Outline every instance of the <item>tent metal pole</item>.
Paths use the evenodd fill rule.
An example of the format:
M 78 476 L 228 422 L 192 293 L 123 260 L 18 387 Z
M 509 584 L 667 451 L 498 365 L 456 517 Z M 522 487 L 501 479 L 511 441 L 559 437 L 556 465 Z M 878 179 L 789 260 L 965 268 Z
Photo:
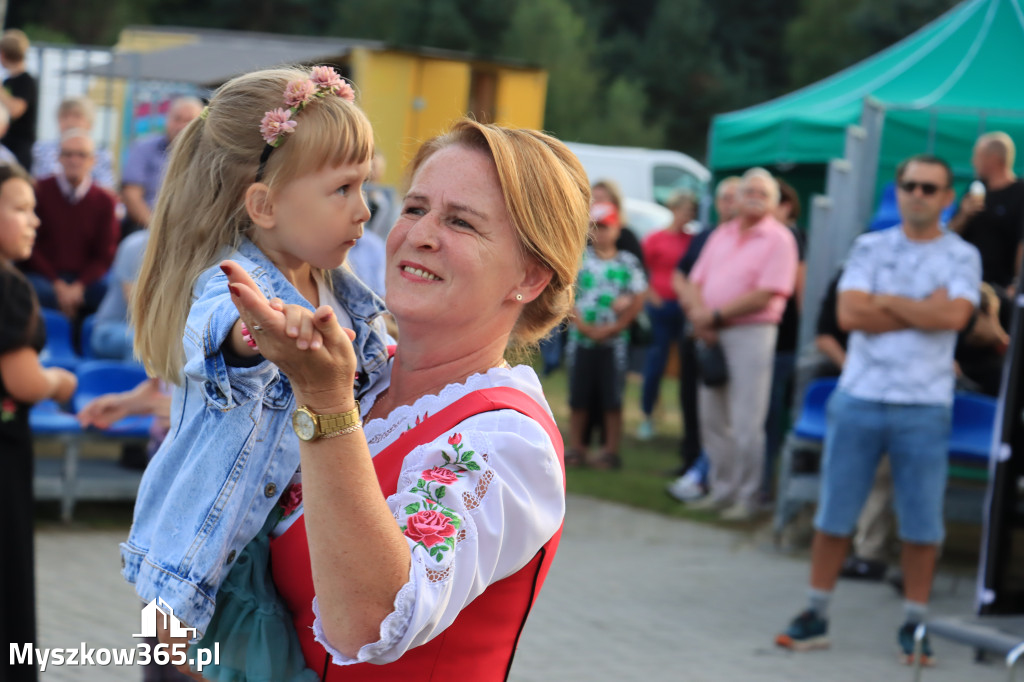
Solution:
M 866 131 L 860 167 L 854 171 L 858 174 L 857 217 L 861 231 L 867 228 L 874 208 L 882 138 L 886 113 L 886 108 L 879 102 L 869 97 L 864 100 L 861 127 Z

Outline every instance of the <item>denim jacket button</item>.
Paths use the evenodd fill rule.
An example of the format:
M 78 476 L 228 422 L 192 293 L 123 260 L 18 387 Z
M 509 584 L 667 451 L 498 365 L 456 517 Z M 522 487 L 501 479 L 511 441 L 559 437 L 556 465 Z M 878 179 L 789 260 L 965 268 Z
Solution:
M 236 556 L 236 554 L 235 550 L 231 550 L 227 558 L 227 563 L 229 564 L 233 562 Z
M 276 494 L 277 490 L 277 485 L 272 482 L 267 484 L 264 491 L 265 497 L 270 498 Z

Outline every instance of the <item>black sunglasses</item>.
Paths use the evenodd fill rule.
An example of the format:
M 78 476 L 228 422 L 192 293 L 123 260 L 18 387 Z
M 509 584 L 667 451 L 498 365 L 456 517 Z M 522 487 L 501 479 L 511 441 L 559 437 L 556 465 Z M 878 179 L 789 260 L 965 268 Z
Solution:
M 909 194 L 913 194 L 916 189 L 920 188 L 924 196 L 932 196 L 942 188 L 937 184 L 925 182 L 905 181 L 906 182 L 901 182 L 899 186 L 901 190 Z

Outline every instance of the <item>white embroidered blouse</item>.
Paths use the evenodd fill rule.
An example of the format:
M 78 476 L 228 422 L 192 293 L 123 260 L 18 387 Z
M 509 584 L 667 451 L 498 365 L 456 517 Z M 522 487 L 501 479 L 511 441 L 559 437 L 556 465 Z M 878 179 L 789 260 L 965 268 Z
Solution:
M 540 424 L 512 409 L 477 414 L 435 440 L 419 446 L 406 455 L 395 494 L 386 500 L 407 539 L 412 555 L 409 579 L 396 596 L 394 610 L 381 624 L 379 641 L 363 646 L 353 659 L 334 649 L 325 638 L 315 597 L 313 603 L 315 636 L 339 665 L 367 662 L 379 664 L 395 661 L 411 648 L 426 643 L 452 624 L 459 612 L 490 585 L 522 569 L 561 526 L 565 510 L 563 474 L 553 444 Z M 550 412 L 537 376 L 529 366 L 499 367 L 470 377 L 464 384 L 450 384 L 438 395 L 426 395 L 409 406 L 400 406 L 385 418 L 368 421 L 363 428 L 374 457 L 410 427 L 472 391 L 492 387 L 514 387 L 524 392 Z M 364 415 L 372 408 L 375 398 L 391 383 L 389 374 L 363 397 L 360 404 Z

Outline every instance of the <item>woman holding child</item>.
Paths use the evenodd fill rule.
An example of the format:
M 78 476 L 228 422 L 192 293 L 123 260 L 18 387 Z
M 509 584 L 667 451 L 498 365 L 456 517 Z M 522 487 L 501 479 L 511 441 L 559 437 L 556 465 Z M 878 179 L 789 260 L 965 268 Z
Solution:
M 506 352 L 536 343 L 572 309 L 574 281 L 587 236 L 589 193 L 585 172 L 565 146 L 548 135 L 463 121 L 423 146 L 411 164 L 411 186 L 387 244 L 387 308 L 397 321 L 401 343 L 385 366 L 367 381 L 365 351 L 353 346 L 350 322 L 327 297 L 288 300 L 258 283 L 260 269 L 226 260 L 221 265 L 244 339 L 259 361 L 276 366 L 287 380 L 301 466 L 280 497 L 286 508 L 267 519 L 273 580 L 292 617 L 307 669 L 323 680 L 505 679 L 521 628 L 557 547 L 565 506 L 561 440 L 537 377 L 529 367 L 508 365 Z M 274 210 L 274 190 L 245 205 L 252 222 L 262 227 L 284 217 Z M 280 139 L 281 152 L 303 138 L 305 119 L 321 102 L 312 102 L 278 123 L 295 123 Z M 275 153 L 252 160 L 252 175 L 274 173 Z M 345 198 L 358 208 L 360 194 L 346 190 Z M 307 262 L 319 256 L 313 248 L 301 251 Z M 361 210 L 346 214 L 360 224 Z M 272 250 L 266 257 L 283 271 Z M 227 354 L 241 355 L 242 347 L 230 347 Z M 263 112 L 249 112 L 255 126 Z M 294 286 L 302 292 L 306 274 Z M 336 230 L 349 234 L 347 221 Z

